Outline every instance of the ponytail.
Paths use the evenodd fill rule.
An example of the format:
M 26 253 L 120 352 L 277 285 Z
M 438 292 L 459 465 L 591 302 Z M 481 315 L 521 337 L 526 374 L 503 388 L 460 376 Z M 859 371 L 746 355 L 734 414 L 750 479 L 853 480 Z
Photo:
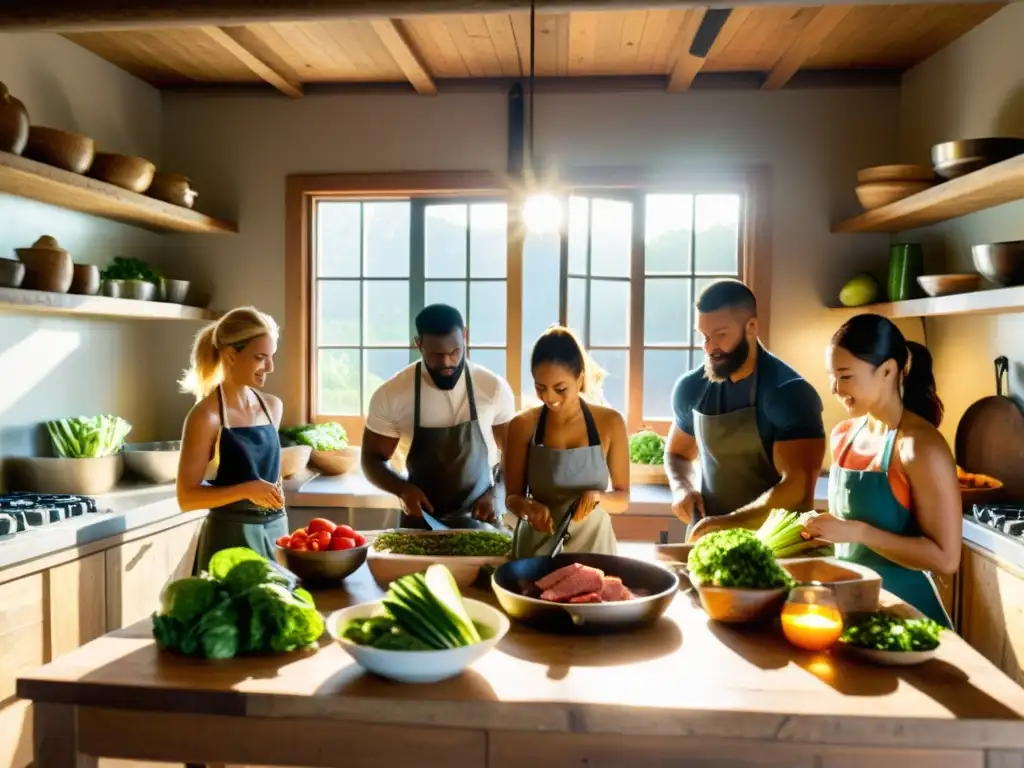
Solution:
M 231 310 L 218 320 L 206 326 L 196 335 L 191 352 L 190 366 L 179 383 L 182 393 L 193 394 L 197 401 L 202 400 L 223 382 L 224 375 L 222 350 L 228 346 L 240 351 L 249 341 L 268 334 L 276 344 L 279 333 L 277 324 L 271 317 L 252 307 L 242 307 Z
M 553 325 L 540 336 L 534 346 L 531 357 L 531 371 L 544 364 L 555 363 L 563 366 L 582 381 L 580 393 L 588 400 L 595 403 L 604 403 L 602 384 L 607 374 L 593 359 L 587 352 L 574 332 L 565 326 Z
M 907 367 L 902 375 L 903 392 L 902 396 L 904 408 L 920 416 L 936 427 L 940 426 L 944 413 L 944 406 L 938 395 L 933 370 L 932 358 L 927 348 L 917 342 L 907 342 L 908 354 Z

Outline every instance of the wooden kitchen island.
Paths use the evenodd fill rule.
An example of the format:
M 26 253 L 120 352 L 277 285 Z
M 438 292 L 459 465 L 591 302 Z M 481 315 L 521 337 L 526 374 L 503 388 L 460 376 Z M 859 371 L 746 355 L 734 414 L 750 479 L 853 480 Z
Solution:
M 915 668 L 876 668 L 842 656 L 801 652 L 788 645 L 777 628 L 733 628 L 709 622 L 690 592 L 680 592 L 664 618 L 650 629 L 621 635 L 563 637 L 542 634 L 516 626 L 497 648 L 458 679 L 422 686 L 397 684 L 363 673 L 341 648 L 328 641 L 308 653 L 210 662 L 157 652 L 147 620 L 107 635 L 19 678 L 17 694 L 34 702 L 36 768 L 94 765 L 96 756 L 170 762 L 319 766 L 435 766 L 447 768 L 540 768 L 568 766 L 786 766 L 790 768 L 1024 768 L 1024 691 L 953 633 L 946 635 L 937 659 Z M 381 596 L 365 567 L 348 579 L 346 589 L 316 592 L 317 604 L 325 611 Z M 628 553 L 651 555 L 649 546 Z M 490 599 L 486 591 L 467 594 Z

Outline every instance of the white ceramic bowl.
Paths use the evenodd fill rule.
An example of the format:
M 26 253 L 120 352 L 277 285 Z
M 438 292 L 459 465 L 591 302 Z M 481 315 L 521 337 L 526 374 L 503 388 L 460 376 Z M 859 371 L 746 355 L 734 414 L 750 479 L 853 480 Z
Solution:
M 394 554 L 388 551 L 377 551 L 372 546 L 379 534 L 366 536 L 371 546 L 367 558 L 367 565 L 379 587 L 386 590 L 392 582 L 408 574 L 425 571 L 429 566 L 435 563 L 445 565 L 451 572 L 459 588 L 464 589 L 472 585 L 478 578 L 481 568 L 488 565 L 496 568 L 508 561 L 508 556 L 458 556 Z M 404 529 L 395 529 L 387 532 L 395 532 L 425 536 L 445 535 L 459 531 L 424 531 Z
M 938 648 L 926 651 L 889 651 L 865 648 L 840 641 L 840 646 L 843 650 L 873 663 L 888 666 L 911 666 L 921 664 L 931 659 L 936 655 Z
M 492 649 L 509 632 L 510 620 L 500 611 L 482 602 L 471 599 L 464 599 L 466 610 L 471 620 L 490 629 L 492 633 L 490 637 L 474 645 L 452 649 L 425 651 L 407 651 L 383 650 L 350 642 L 340 636 L 340 628 L 351 619 L 369 618 L 383 601 L 361 604 L 334 612 L 327 619 L 327 631 L 356 662 L 367 671 L 399 682 L 412 683 L 431 683 L 457 676 Z

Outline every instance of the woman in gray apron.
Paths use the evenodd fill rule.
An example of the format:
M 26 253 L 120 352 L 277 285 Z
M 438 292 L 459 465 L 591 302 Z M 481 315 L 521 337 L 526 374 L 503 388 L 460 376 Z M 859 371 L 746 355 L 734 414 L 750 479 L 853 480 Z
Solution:
M 555 327 L 545 332 L 535 345 L 531 359 L 531 368 L 542 405 L 519 414 L 511 423 L 503 463 L 508 509 L 518 516 L 513 545 L 513 557 L 521 558 L 550 553 L 556 543 L 552 534 L 564 515 L 576 509 L 563 551 L 616 554 L 616 540 L 609 514 L 623 513 L 628 505 L 629 487 L 628 437 L 622 416 L 607 406 L 589 405 L 581 396 L 593 390 L 595 367 L 588 363 L 581 345 L 567 328 Z M 604 425 L 604 437 L 598 425 Z
M 195 394 L 199 401 L 186 419 L 178 470 L 177 495 L 181 510 L 210 509 L 200 534 L 194 572 L 205 570 L 212 555 L 224 548 L 246 546 L 273 561 L 275 540 L 288 532 L 280 480 L 280 443 L 278 433 L 281 405 L 279 400 L 259 393 L 273 367 L 273 355 L 276 348 L 277 326 L 271 318 L 250 307 L 233 310 L 198 334 L 192 353 L 192 366 L 182 384 L 183 390 Z M 217 474 L 209 485 L 202 481 L 213 456 L 218 456 Z

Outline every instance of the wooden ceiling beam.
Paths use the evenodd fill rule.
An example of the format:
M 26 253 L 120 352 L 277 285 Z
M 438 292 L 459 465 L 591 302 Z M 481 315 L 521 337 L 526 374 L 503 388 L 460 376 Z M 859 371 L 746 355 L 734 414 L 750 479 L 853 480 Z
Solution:
M 688 90 L 707 59 L 725 50 L 753 11 L 749 6 L 733 9 L 712 45 L 707 57 L 701 58 L 691 55 L 689 50 L 703 17 L 703 13 L 697 15 L 696 21 L 691 25 L 689 20 L 684 26 L 679 35 L 680 54 L 669 77 L 667 91 L 672 92 L 683 92 Z
M 762 87 L 766 90 L 778 90 L 785 86 L 808 59 L 817 53 L 825 40 L 853 10 L 853 6 L 828 6 L 819 8 L 797 39 L 782 56 L 768 75 Z
M 201 30 L 240 62 L 266 82 L 285 94 L 294 98 L 299 98 L 303 96 L 302 84 L 268 64 L 254 52 L 250 38 L 253 33 L 243 28 L 230 27 L 202 26 Z
M 470 14 L 529 12 L 531 0 L 450 0 L 445 3 L 423 0 L 179 0 L 173 3 L 158 0 L 36 0 L 29 2 L 0 2 L 0 32 L 76 32 L 206 26 L 242 26 L 254 23 L 293 22 L 351 18 L 397 18 L 435 14 Z M 794 5 L 781 0 L 623 0 L 536 0 L 536 12 L 548 14 L 588 10 L 635 10 L 641 6 L 645 9 L 730 8 Z M 799 0 L 796 4 L 810 7 L 864 5 L 983 4 L 992 0 Z
M 435 82 L 402 26 L 400 21 L 386 18 L 371 20 L 371 24 L 383 44 L 417 92 L 426 95 L 437 95 L 437 90 Z

